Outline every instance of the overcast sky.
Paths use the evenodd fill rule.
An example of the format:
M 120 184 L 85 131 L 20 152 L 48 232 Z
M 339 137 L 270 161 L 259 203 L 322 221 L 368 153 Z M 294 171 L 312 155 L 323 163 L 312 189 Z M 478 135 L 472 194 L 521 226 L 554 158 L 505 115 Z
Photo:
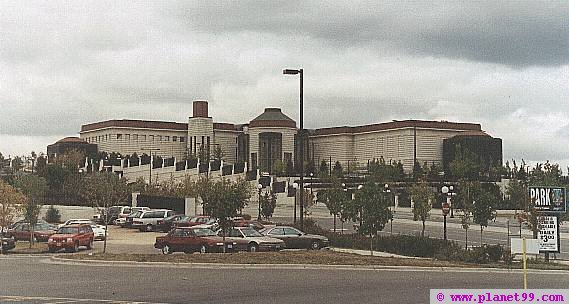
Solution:
M 110 119 L 148 119 L 186 122 L 191 112 L 191 102 L 197 99 L 210 101 L 210 115 L 218 122 L 245 123 L 261 113 L 265 107 L 279 107 L 293 119 L 298 120 L 298 77 L 282 75 L 282 68 L 305 68 L 305 127 L 312 128 L 385 122 L 394 119 L 422 119 L 480 123 L 489 134 L 503 139 L 504 160 L 522 158 L 533 162 L 549 160 L 562 164 L 565 173 L 569 161 L 569 1 L 449 2 L 318 1 L 150 1 L 146 2 L 124 1 L 0 1 L 0 152 L 7 155 L 46 151 L 46 145 L 66 136 L 76 136 L 82 124 Z

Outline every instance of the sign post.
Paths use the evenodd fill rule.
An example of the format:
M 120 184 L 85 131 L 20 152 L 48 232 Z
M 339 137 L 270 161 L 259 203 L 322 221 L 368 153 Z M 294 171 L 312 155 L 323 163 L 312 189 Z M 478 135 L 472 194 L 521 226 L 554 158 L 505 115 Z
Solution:
M 450 207 L 448 202 L 446 202 L 442 204 L 442 210 L 444 221 L 443 227 L 444 237 L 445 242 L 447 239 L 447 221 L 446 219 L 448 214 L 450 210 Z M 448 201 L 448 198 L 447 199 Z
M 516 238 L 511 238 L 511 243 L 510 250 L 512 254 L 522 254 L 523 262 L 523 269 L 524 289 L 527 289 L 527 254 L 532 254 L 539 255 L 539 247 L 537 239 L 527 239 L 524 237 L 520 239 Z

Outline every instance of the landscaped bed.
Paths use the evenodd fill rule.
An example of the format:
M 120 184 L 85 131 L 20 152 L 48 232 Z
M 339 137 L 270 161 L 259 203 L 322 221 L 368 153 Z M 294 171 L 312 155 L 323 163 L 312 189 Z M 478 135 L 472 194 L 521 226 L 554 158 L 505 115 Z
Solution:
M 110 253 L 104 254 L 100 253 L 88 254 L 71 254 L 61 255 L 57 257 L 79 260 L 127 261 L 144 262 L 196 263 L 241 264 L 257 265 L 264 264 L 299 264 L 322 265 L 345 265 L 368 266 L 397 266 L 430 267 L 497 268 L 521 268 L 521 263 L 514 262 L 510 266 L 503 263 L 482 264 L 484 265 L 424 259 L 408 259 L 359 255 L 355 254 L 334 252 L 326 250 L 318 251 L 290 251 L 253 253 L 243 252 L 238 253 L 182 254 L 165 255 L 145 254 L 114 254 Z M 569 270 L 569 266 L 557 264 L 530 263 L 532 269 L 548 269 Z

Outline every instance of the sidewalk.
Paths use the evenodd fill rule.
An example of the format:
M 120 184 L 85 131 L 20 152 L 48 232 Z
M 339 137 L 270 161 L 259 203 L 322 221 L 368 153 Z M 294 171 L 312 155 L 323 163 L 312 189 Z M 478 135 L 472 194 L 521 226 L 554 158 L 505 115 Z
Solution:
M 373 251 L 373 255 L 370 250 L 365 250 L 351 249 L 345 248 L 329 247 L 329 250 L 336 252 L 343 253 L 348 253 L 367 256 L 371 256 L 371 255 L 379 257 L 401 258 L 406 259 L 426 259 L 428 260 L 429 258 L 416 257 L 399 255 L 380 251 Z

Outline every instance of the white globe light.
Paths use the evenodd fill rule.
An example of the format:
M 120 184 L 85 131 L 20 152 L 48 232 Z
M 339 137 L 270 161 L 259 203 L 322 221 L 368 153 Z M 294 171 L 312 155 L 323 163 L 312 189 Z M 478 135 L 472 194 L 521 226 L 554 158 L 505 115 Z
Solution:
M 447 194 L 449 192 L 449 188 L 447 186 L 443 186 L 441 189 L 442 193 Z

